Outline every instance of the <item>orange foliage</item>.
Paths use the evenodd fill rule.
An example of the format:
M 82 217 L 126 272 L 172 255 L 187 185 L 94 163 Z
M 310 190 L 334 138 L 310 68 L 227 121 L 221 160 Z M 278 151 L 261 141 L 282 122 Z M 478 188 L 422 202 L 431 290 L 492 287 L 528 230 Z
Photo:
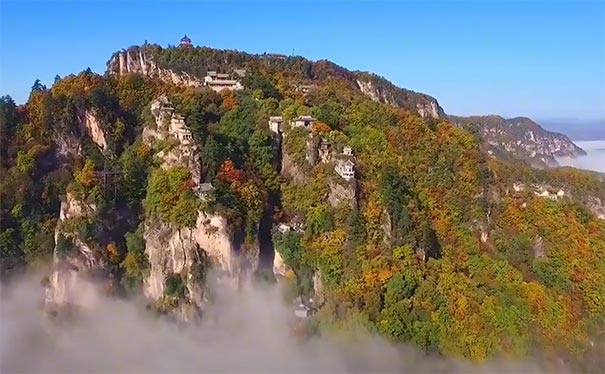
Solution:
M 114 264 L 119 264 L 120 262 L 120 257 L 118 249 L 115 243 L 111 243 L 107 244 L 106 249 L 109 261 Z
M 326 124 L 322 122 L 318 121 L 314 121 L 311 126 L 312 133 L 313 132 L 319 134 L 328 132 L 331 130 L 329 126 Z
M 218 178 L 228 183 L 241 182 L 245 179 L 245 173 L 241 170 L 236 168 L 234 163 L 230 159 L 226 159 L 221 166 L 218 173 Z
M 230 110 L 234 108 L 237 104 L 237 102 L 235 96 L 233 92 L 229 90 L 222 90 L 220 93 L 222 97 L 223 101 L 223 105 L 226 110 Z

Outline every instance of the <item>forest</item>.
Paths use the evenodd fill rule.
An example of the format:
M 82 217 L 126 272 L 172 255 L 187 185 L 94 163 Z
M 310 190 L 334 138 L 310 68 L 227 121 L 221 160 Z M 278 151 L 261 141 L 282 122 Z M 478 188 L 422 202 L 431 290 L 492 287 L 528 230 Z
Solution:
M 431 352 L 479 361 L 494 357 L 522 357 L 530 355 L 564 357 L 582 367 L 605 341 L 605 223 L 586 207 L 585 196 L 605 197 L 602 175 L 569 168 L 535 170 L 520 162 L 492 158 L 481 150 L 481 137 L 469 129 L 456 126 L 445 117 L 427 120 L 411 109 L 373 101 L 353 86 L 351 79 L 329 64 L 310 64 L 296 57 L 267 63 L 243 53 L 214 51 L 208 48 L 183 49 L 169 48 L 153 52 L 161 66 L 197 74 L 239 65 L 248 68 L 243 90 L 215 92 L 209 89 L 180 87 L 141 75 L 99 75 L 88 70 L 58 79 L 48 88 L 35 81 L 26 105 L 16 105 L 8 95 L 0 98 L 0 268 L 3 278 L 49 263 L 55 252 L 68 253 L 74 250 L 69 238 L 54 239 L 62 197 L 68 193 L 96 207 L 93 215 L 60 223 L 74 227 L 94 248 L 116 281 L 110 292 L 125 298 L 137 293 L 148 267 L 141 225 L 149 215 L 176 227 L 192 227 L 200 209 L 225 216 L 231 230 L 241 235 L 243 243 L 258 241 L 259 227 L 268 206 L 273 224 L 301 220 L 303 229 L 283 232 L 272 229 L 272 244 L 290 270 L 286 279 L 293 294 L 313 297 L 313 276 L 320 274 L 324 290 L 322 306 L 308 323 L 309 334 L 363 327 L 392 341 L 409 343 Z M 215 186 L 215 200 L 204 202 L 194 194 L 191 173 L 182 168 L 163 169 L 153 155 L 155 150 L 142 142 L 142 128 L 153 125 L 149 105 L 159 94 L 168 96 L 191 130 L 201 166 L 201 179 Z M 355 189 L 355 201 L 332 204 L 327 200 L 332 185 L 342 183 L 333 169 L 320 162 L 311 166 L 305 158 L 307 139 L 328 139 L 336 150 L 349 145 L 354 151 L 356 178 L 347 188 Z M 270 116 L 282 116 L 286 123 L 300 115 L 312 115 L 316 120 L 311 129 L 284 127 L 283 153 L 290 156 L 303 181 L 285 177 L 275 165 L 276 143 L 267 123 Z M 82 112 L 94 109 L 108 144 L 101 150 L 80 127 Z M 565 199 L 545 199 L 527 191 L 515 193 L 512 186 L 517 183 L 554 185 L 567 191 Z M 305 95 L 291 87 L 309 79 L 318 87 Z M 167 279 L 170 296 L 184 293 L 177 280 Z M 105 171 L 119 171 L 108 181 L 101 177 Z M 167 142 L 153 145 L 159 149 L 172 146 Z

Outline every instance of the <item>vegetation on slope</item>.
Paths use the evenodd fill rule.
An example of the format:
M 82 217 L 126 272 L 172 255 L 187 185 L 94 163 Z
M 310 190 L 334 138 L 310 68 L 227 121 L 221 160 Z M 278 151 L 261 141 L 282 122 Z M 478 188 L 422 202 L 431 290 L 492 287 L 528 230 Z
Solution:
M 290 89 L 304 74 L 274 69 L 270 66 L 252 71 L 255 90 L 216 93 L 206 89 L 180 88 L 136 76 L 99 76 L 88 72 L 58 80 L 51 89 L 35 86 L 26 105 L 17 107 L 8 96 L 1 99 L 2 164 L 0 171 L 1 223 L 0 246 L 3 271 L 20 265 L 31 265 L 52 255 L 60 198 L 69 188 L 82 199 L 99 206 L 89 240 L 114 265 L 113 274 L 131 287 L 143 278 L 146 268 L 140 224 L 147 213 L 169 222 L 191 226 L 196 206 L 186 170 L 154 168 L 149 149 L 138 140 L 143 124 L 149 122 L 148 104 L 153 96 L 167 94 L 192 130 L 200 154 L 202 180 L 212 181 L 216 188 L 215 211 L 227 217 L 231 229 L 250 240 L 258 240 L 258 225 L 271 198 L 282 196 L 273 217 L 302 219 L 305 231 L 274 235 L 274 246 L 293 271 L 299 293 L 311 295 L 314 274 L 321 274 L 324 304 L 316 316 L 321 329 L 347 328 L 360 324 L 397 342 L 410 342 L 428 350 L 480 360 L 497 355 L 524 356 L 537 350 L 554 354 L 566 352 L 579 362 L 595 336 L 602 336 L 605 314 L 605 225 L 581 204 L 583 193 L 602 197 L 605 189 L 596 175 L 570 169 L 535 171 L 522 164 L 488 160 L 474 134 L 444 121 L 426 121 L 413 112 L 369 100 L 336 70 L 327 70 L 317 89 L 305 96 Z M 322 163 L 304 172 L 309 183 L 297 184 L 282 178 L 274 166 L 274 143 L 267 127 L 268 116 L 282 115 L 287 119 L 310 112 L 325 124 L 311 129 L 314 136 L 331 138 L 338 145 L 348 144 L 354 149 L 357 166 L 358 204 L 332 207 L 327 201 L 333 170 Z M 110 149 L 103 153 L 78 129 L 76 112 L 84 108 L 94 108 L 104 117 L 104 131 L 112 135 Z M 542 182 L 565 187 L 571 197 L 553 202 L 528 194 L 517 195 L 507 192 L 517 180 L 529 184 Z M 304 164 L 303 133 L 296 129 L 287 131 L 284 147 L 298 163 Z M 174 48 L 168 53 L 186 69 L 194 69 L 208 56 Z M 122 171 L 108 189 L 95 172 L 116 169 Z M 70 137 L 82 146 L 81 154 L 57 152 Z M 169 288 L 175 297 L 182 293 L 175 279 Z M 246 63 L 248 56 L 233 54 L 233 61 Z M 544 249 L 536 256 L 536 242 Z M 204 66 L 220 69 L 209 61 Z

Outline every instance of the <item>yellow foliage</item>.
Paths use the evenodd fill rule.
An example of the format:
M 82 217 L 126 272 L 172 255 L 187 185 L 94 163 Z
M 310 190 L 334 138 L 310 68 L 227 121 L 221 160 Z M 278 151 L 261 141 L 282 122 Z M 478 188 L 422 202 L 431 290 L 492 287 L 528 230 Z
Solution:
M 110 262 L 114 264 L 119 264 L 120 262 L 120 255 L 117 247 L 115 243 L 111 242 L 111 243 L 107 244 L 106 249 L 107 255 Z

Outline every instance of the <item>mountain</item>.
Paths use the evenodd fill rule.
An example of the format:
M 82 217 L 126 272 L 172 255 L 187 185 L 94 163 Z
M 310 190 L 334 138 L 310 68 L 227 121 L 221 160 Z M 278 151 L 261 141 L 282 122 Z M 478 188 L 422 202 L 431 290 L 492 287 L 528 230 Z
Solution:
M 500 155 L 500 157 L 511 157 L 525 161 L 531 166 L 540 168 L 558 166 L 557 157 L 572 157 L 583 156 L 587 153 L 576 145 L 564 134 L 547 131 L 531 119 L 524 117 L 517 117 L 508 119 L 495 115 L 487 116 L 473 116 L 467 117 L 449 116 L 457 125 L 476 126 L 484 142 L 486 150 L 492 155 Z
M 493 158 L 485 148 L 484 137 L 474 126 L 455 126 L 432 97 L 399 88 L 375 75 L 349 71 L 330 62 L 184 46 L 167 48 L 151 45 L 130 48 L 112 55 L 105 76 L 86 71 L 57 80 L 51 88 L 35 85 L 26 104 L 18 107 L 8 96 L 0 99 L 0 271 L 5 279 L 48 262 L 44 304 L 50 321 L 69 321 L 72 314 L 85 313 L 90 301 L 87 285 L 96 284 L 107 297 L 129 300 L 146 299 L 147 309 L 168 320 L 189 323 L 210 316 L 216 297 L 251 284 L 283 284 L 284 298 L 294 305 L 290 314 L 297 334 L 312 341 L 316 336 L 368 330 L 391 342 L 411 344 L 428 353 L 479 361 L 501 356 L 569 364 L 575 372 L 602 367 L 605 267 L 605 187 L 602 174 L 568 168 L 536 169 L 513 157 Z M 521 136 L 546 163 L 549 152 L 580 152 L 561 139 L 544 133 L 529 119 L 494 119 L 493 131 L 515 145 Z
M 107 72 L 117 74 L 138 73 L 152 77 L 157 77 L 165 81 L 200 88 L 208 71 L 230 72 L 236 69 L 258 69 L 262 67 L 273 74 L 280 73 L 286 75 L 299 85 L 316 85 L 329 78 L 337 77 L 346 81 L 351 87 L 362 92 L 373 100 L 417 112 L 428 118 L 443 118 L 444 112 L 437 100 L 427 95 L 400 88 L 380 76 L 364 72 L 352 72 L 327 60 L 311 61 L 299 56 L 295 57 L 269 54 L 255 55 L 233 50 L 221 50 L 204 47 L 181 49 L 165 49 L 159 45 L 132 46 L 127 49 L 114 53 L 107 63 Z

